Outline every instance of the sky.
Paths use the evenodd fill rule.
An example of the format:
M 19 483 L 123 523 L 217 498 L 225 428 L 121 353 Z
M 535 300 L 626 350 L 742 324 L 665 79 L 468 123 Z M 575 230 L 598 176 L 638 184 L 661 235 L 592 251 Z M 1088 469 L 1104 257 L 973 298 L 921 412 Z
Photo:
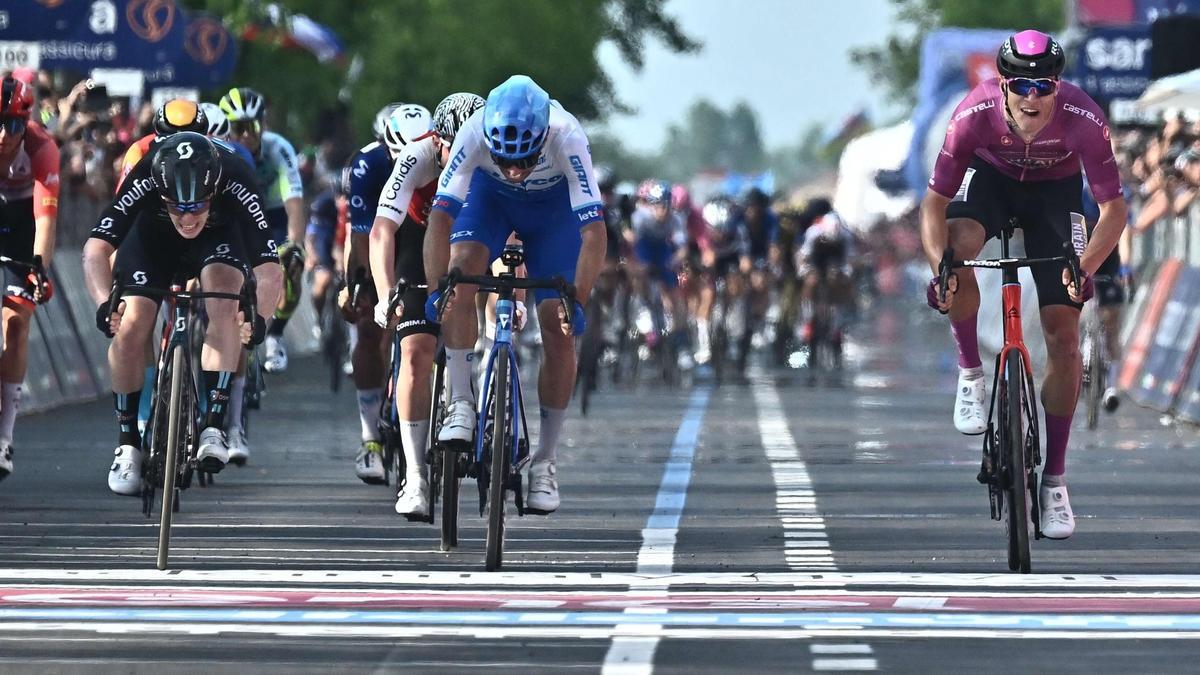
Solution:
M 607 43 L 601 46 L 598 59 L 614 81 L 619 100 L 638 109 L 634 115 L 612 115 L 605 125 L 629 150 L 659 151 L 669 124 L 682 122 L 690 105 L 700 98 L 707 98 L 726 111 L 743 99 L 757 112 L 764 143 L 769 150 L 798 143 L 804 131 L 814 122 L 834 126 L 856 110 L 866 107 L 873 121 L 890 120 L 901 111 L 886 101 L 883 92 L 871 85 L 865 72 L 850 62 L 850 48 L 880 44 L 893 30 L 893 5 L 886 0 L 668 0 L 665 12 L 677 18 L 684 33 L 704 43 L 701 53 L 677 55 L 655 40 L 647 43 L 644 69 L 636 73 L 622 61 L 616 48 Z

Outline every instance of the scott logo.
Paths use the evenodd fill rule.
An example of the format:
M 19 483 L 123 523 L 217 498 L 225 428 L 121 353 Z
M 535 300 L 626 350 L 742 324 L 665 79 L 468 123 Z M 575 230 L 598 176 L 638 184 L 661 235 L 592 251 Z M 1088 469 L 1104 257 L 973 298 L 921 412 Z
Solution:
M 225 243 L 221 243 L 216 247 L 215 251 L 217 255 L 226 256 L 230 255 L 231 251 L 230 246 Z
M 145 272 L 141 271 L 135 271 L 132 275 L 133 280 L 136 285 L 144 285 L 148 283 L 148 278 Z
M 103 230 L 111 230 L 114 224 L 113 218 L 109 217 L 105 217 L 99 223 L 98 227 Z
M 188 159 L 192 157 L 194 153 L 192 146 L 190 142 L 182 142 L 175 148 L 180 159 Z

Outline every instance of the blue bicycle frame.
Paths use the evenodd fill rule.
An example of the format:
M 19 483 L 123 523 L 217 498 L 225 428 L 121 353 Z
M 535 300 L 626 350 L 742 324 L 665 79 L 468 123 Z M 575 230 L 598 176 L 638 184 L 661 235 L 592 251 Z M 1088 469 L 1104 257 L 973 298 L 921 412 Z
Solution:
M 496 304 L 496 323 L 494 343 L 489 353 L 486 366 L 482 402 L 478 409 L 477 429 L 483 430 L 490 407 L 494 382 L 493 373 L 500 346 L 509 346 L 507 357 L 509 361 L 510 383 L 509 400 L 515 402 L 515 407 L 512 412 L 512 428 L 509 446 L 511 450 L 511 464 L 513 472 L 521 470 L 519 451 L 519 441 L 522 437 L 525 412 L 516 351 L 512 349 L 513 325 L 515 318 L 515 302 L 510 298 L 501 297 Z M 477 433 L 475 440 L 475 462 L 480 465 L 484 460 L 484 433 Z M 504 420 L 496 420 L 493 432 L 503 428 Z

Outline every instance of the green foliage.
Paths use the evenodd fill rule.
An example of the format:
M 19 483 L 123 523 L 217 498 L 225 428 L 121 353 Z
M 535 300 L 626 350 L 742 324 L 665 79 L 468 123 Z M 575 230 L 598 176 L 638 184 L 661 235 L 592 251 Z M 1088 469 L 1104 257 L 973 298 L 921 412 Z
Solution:
M 431 109 L 448 93 L 470 90 L 483 96 L 513 73 L 527 73 L 576 116 L 594 119 L 622 107 L 595 55 L 601 41 L 612 40 L 629 63 L 639 69 L 646 39 L 658 39 L 677 51 L 695 51 L 699 45 L 681 33 L 676 22 L 662 11 L 666 0 L 524 0 L 515 3 L 492 0 L 350 0 L 279 0 L 289 12 L 304 14 L 332 29 L 343 42 L 347 55 L 361 57 L 361 72 L 349 82 L 347 64 L 318 64 L 312 54 L 258 41 L 242 44 L 234 84 L 245 84 L 260 89 L 271 103 L 271 122 L 298 138 L 308 138 L 316 123 L 335 103 L 342 90 L 357 140 L 365 139 L 376 111 L 389 101 L 417 102 Z M 181 0 L 186 6 L 223 17 L 236 33 L 266 15 L 262 0 Z
M 866 70 L 875 84 L 885 87 L 893 100 L 912 104 L 915 97 L 915 85 L 918 77 L 920 45 L 929 32 L 940 27 L 1019 29 L 1031 28 L 1051 32 L 1061 31 L 1065 21 L 1064 0 L 1026 0 L 1022 2 L 998 2 L 994 0 L 891 0 L 896 7 L 897 22 L 905 27 L 889 36 L 882 45 L 851 49 L 851 60 Z

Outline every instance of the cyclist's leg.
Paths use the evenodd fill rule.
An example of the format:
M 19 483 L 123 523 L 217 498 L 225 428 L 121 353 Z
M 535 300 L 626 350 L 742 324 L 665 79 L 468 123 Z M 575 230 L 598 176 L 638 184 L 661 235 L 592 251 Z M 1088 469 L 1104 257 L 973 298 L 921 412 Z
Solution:
M 228 460 L 228 443 L 225 431 L 232 380 L 243 350 L 238 329 L 237 316 L 238 300 L 209 298 L 203 302 L 208 319 L 200 361 L 200 378 L 204 398 L 208 403 L 197 457 L 223 466 Z M 245 257 L 240 236 L 228 236 L 231 232 L 218 230 L 205 230 L 192 243 L 194 257 L 199 260 L 201 286 L 206 292 L 239 293 L 245 281 Z
M 29 325 L 36 305 L 26 279 L 6 268 L 4 275 L 6 289 L 3 300 L 3 352 L 0 356 L 0 453 L 11 447 L 22 387 L 27 371 Z M 31 202 L 22 202 L 21 209 L 11 208 L 0 211 L 0 218 L 6 218 L 9 230 L 3 238 L 3 250 L 5 255 L 24 262 L 33 262 L 34 228 Z M 24 204 L 29 204 L 29 210 L 25 211 Z
M 301 271 L 297 269 L 285 269 L 281 285 L 282 291 L 278 299 L 275 312 L 269 322 L 265 347 L 266 357 L 264 361 L 264 368 L 272 373 L 287 369 L 287 355 L 283 340 L 284 330 L 299 302 L 301 287 L 299 276 Z M 287 240 L 287 214 L 283 206 L 265 211 L 272 240 L 277 247 Z
M 1116 373 L 1121 358 L 1120 327 L 1123 306 L 1126 300 L 1124 287 L 1120 282 L 1120 256 L 1118 248 L 1114 250 L 1097 270 L 1095 288 L 1096 300 L 1099 304 L 1100 320 L 1104 327 L 1105 351 L 1108 361 L 1107 388 L 1104 394 L 1105 405 L 1110 411 L 1115 409 L 1118 403 L 1116 384 Z

